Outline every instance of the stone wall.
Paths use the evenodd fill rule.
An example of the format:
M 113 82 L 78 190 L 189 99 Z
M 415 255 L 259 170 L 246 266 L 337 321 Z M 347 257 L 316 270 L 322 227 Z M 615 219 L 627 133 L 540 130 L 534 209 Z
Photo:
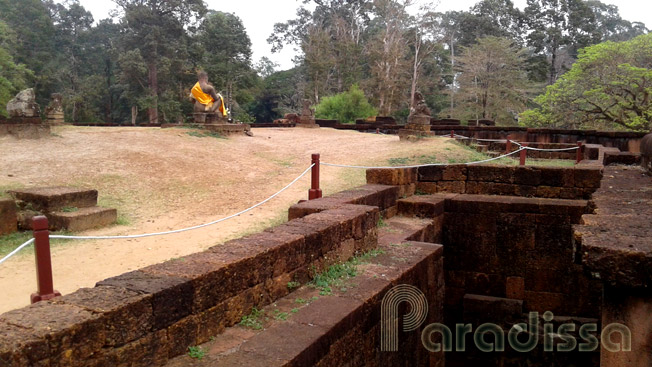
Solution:
M 376 184 L 399 185 L 404 188 L 404 194 L 410 195 L 409 191 L 413 185 L 417 194 L 456 193 L 495 195 L 571 199 L 587 199 L 599 188 L 602 175 L 602 167 L 577 166 L 573 168 L 536 167 L 526 166 L 463 165 L 462 165 L 445 165 L 424 167 L 409 169 L 373 169 L 367 171 L 367 182 Z
M 590 144 L 600 144 L 606 147 L 615 147 L 621 150 L 636 153 L 640 152 L 640 142 L 646 133 L 585 130 L 541 129 L 524 128 L 520 127 L 490 126 L 479 127 L 473 126 L 434 126 L 430 129 L 438 135 L 447 135 L 453 130 L 457 134 L 478 139 L 506 139 L 508 135 L 512 140 L 521 142 L 544 143 L 563 143 L 574 144 L 580 141 Z
M 348 258 L 356 252 L 372 248 L 377 242 L 378 208 L 364 205 L 343 205 L 335 209 L 309 215 L 265 231 L 213 247 L 206 251 L 134 271 L 101 281 L 93 288 L 81 289 L 71 294 L 0 315 L 0 366 L 162 366 L 169 358 L 186 352 L 188 346 L 204 342 L 225 328 L 236 323 L 255 306 L 266 305 L 289 293 L 288 282 L 306 282 L 314 272 L 335 261 Z

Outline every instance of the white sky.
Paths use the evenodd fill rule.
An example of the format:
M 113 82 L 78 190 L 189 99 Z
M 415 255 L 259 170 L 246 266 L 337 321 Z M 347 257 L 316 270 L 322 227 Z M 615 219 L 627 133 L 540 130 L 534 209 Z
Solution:
M 273 25 L 278 22 L 284 22 L 295 17 L 296 10 L 301 4 L 301 0 L 237 0 L 233 1 L 215 0 L 205 0 L 210 9 L 234 13 L 242 20 L 252 43 L 253 57 L 254 64 L 262 57 L 266 56 L 280 65 L 279 70 L 289 69 L 293 67 L 292 59 L 296 54 L 291 47 L 285 47 L 282 52 L 271 54 L 271 47 L 266 41 L 273 30 Z M 646 0 L 602 0 L 603 3 L 618 5 L 622 18 L 631 21 L 642 21 L 648 28 L 652 28 L 652 1 Z M 80 0 L 81 4 L 92 13 L 96 21 L 108 17 L 108 12 L 116 6 L 112 1 Z M 479 0 L 440 0 L 437 11 L 460 10 L 467 10 Z M 513 0 L 516 6 L 522 9 L 526 6 L 526 0 Z M 429 0 L 421 0 L 422 3 Z

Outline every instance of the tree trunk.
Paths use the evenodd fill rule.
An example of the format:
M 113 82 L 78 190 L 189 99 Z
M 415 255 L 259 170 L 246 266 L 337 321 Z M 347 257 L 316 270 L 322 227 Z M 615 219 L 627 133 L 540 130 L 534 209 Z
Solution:
M 131 122 L 134 127 L 136 125 L 136 121 L 138 112 L 138 110 L 137 106 L 132 106 L 131 111 L 132 117 Z
M 556 77 L 556 66 L 557 54 L 558 48 L 556 44 L 556 40 L 552 47 L 551 52 L 551 56 L 552 58 L 550 67 L 549 80 L 549 85 L 553 85 L 554 84 L 556 80 L 555 75 Z
M 149 84 L 150 94 L 153 98 L 153 106 L 148 107 L 149 124 L 158 124 L 158 83 L 157 66 L 155 61 L 148 64 L 149 73 Z
M 415 52 L 413 68 L 413 73 L 411 91 L 410 101 L 410 105 L 411 109 L 413 107 L 414 99 L 417 87 L 418 81 L 418 77 L 419 71 L 418 73 L 419 65 L 419 58 L 420 44 L 418 44 L 418 40 L 416 44 L 415 42 Z

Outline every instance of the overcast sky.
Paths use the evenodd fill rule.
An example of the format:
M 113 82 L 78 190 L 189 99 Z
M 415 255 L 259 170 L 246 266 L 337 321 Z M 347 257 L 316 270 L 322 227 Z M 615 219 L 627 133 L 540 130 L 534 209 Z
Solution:
M 283 52 L 272 54 L 270 46 L 266 41 L 273 30 L 273 25 L 278 22 L 283 22 L 294 17 L 297 9 L 302 2 L 298 0 L 238 0 L 234 1 L 214 0 L 205 0 L 210 9 L 234 13 L 242 20 L 252 42 L 253 56 L 253 63 L 257 62 L 261 57 L 266 56 L 280 65 L 279 70 L 288 69 L 293 66 L 292 60 L 296 53 L 291 47 L 284 47 Z M 622 17 L 630 21 L 640 21 L 645 23 L 648 28 L 652 28 L 652 0 L 602 0 L 603 3 L 618 5 Z M 116 6 L 112 1 L 80 0 L 81 4 L 92 13 L 96 21 L 108 17 L 108 12 Z M 467 10 L 479 0 L 441 0 L 436 8 L 440 11 L 457 10 Z M 522 9 L 526 4 L 526 0 L 514 0 L 515 5 Z M 425 3 L 428 0 L 420 0 Z

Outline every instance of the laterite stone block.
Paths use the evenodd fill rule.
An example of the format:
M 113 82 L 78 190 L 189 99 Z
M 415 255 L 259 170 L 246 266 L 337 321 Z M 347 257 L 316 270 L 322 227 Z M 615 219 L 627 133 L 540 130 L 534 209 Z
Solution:
M 187 279 L 171 276 L 148 274 L 141 270 L 130 272 L 98 282 L 96 286 L 108 286 L 121 287 L 133 291 L 152 295 L 153 321 L 153 330 L 158 330 L 166 328 L 176 322 L 189 315 L 192 310 L 193 300 L 193 291 L 191 282 Z
M 17 231 L 17 222 L 18 224 L 16 206 L 14 200 L 8 199 L 4 199 L 0 198 L 0 235 L 10 234 Z

